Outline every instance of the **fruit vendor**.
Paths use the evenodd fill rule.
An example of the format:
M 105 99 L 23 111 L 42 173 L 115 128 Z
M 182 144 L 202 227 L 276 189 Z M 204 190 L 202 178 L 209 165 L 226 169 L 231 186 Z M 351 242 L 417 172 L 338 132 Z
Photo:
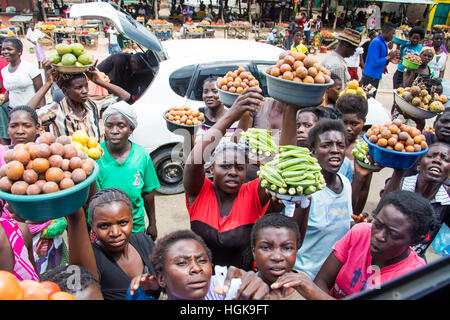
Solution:
M 302 245 L 298 252 L 294 270 L 302 271 L 314 278 L 322 264 L 331 252 L 331 248 L 350 228 L 352 221 L 352 187 L 350 181 L 339 172 L 345 157 L 345 149 L 347 145 L 347 133 L 342 121 L 334 119 L 322 119 L 309 131 L 309 148 L 321 167 L 321 172 L 325 180 L 326 188 L 312 193 L 309 207 L 304 208 L 298 207 L 294 212 L 294 218 L 297 222 L 302 238 Z M 281 133 L 280 145 L 287 145 L 296 140 L 296 127 L 294 115 L 299 107 L 288 105 L 283 115 L 283 129 Z
M 412 70 L 408 69 L 403 73 L 403 78 L 402 88 L 411 87 L 418 84 L 423 81 L 434 77 L 434 72 L 428 64 L 433 58 L 435 54 L 435 51 L 433 47 L 423 47 L 420 52 L 419 56 L 421 60 L 421 64 L 417 70 Z
M 117 102 L 117 97 L 125 101 L 129 101 L 132 97 L 128 92 L 117 86 L 102 80 L 93 69 L 84 73 L 70 74 L 58 73 L 51 69 L 50 62 L 46 60 L 44 64 L 46 68 L 46 82 L 33 98 L 26 104 L 36 109 L 39 100 L 43 97 L 51 87 L 54 80 L 64 93 L 65 97 L 60 103 L 52 102 L 37 110 L 41 123 L 45 127 L 56 136 L 66 135 L 70 136 L 77 130 L 83 129 L 87 132 L 89 136 L 96 137 L 98 141 L 103 141 L 104 135 L 104 129 L 101 120 L 101 111 L 108 105 Z M 106 89 L 115 96 L 103 101 L 102 105 L 98 105 L 88 97 L 88 78 L 96 84 Z
M 249 271 L 253 266 L 253 260 L 250 245 L 250 234 L 253 223 L 265 213 L 270 201 L 270 196 L 266 193 L 266 189 L 260 186 L 260 180 L 256 179 L 244 185 L 248 157 L 246 149 L 246 145 L 229 142 L 219 144 L 217 136 L 222 137 L 230 126 L 242 117 L 245 112 L 256 112 L 264 98 L 261 94 L 261 88 L 253 87 L 248 89 L 238 97 L 233 105 L 223 117 L 210 129 L 203 136 L 201 141 L 196 143 L 187 160 L 184 173 L 184 184 L 186 199 L 186 204 L 190 217 L 191 229 L 202 237 L 213 254 L 213 264 L 228 266 L 232 265 Z M 205 162 L 214 177 L 214 182 L 205 177 Z M 212 156 L 207 152 L 214 150 Z
M 444 223 L 450 226 L 450 198 L 448 188 L 446 182 L 450 173 L 450 145 L 443 142 L 437 142 L 429 146 L 427 154 L 421 157 L 418 166 L 418 174 L 407 176 L 403 173 L 407 170 L 394 169 L 394 173 L 383 191 L 383 195 L 387 195 L 388 193 L 398 189 L 410 191 L 421 195 L 430 201 L 435 213 L 436 219 L 439 224 L 435 229 L 430 230 L 430 233 L 413 248 L 420 256 L 424 257 L 425 252 L 434 239 L 439 230 L 439 227 Z
M 424 39 L 425 33 L 424 29 L 419 27 L 415 27 L 410 30 L 408 35 L 409 39 L 408 43 L 400 46 L 401 60 L 408 54 L 419 55 L 422 49 L 421 43 Z M 405 68 L 402 63 L 399 63 L 396 71 L 393 76 L 393 88 L 396 89 L 400 87 L 404 87 L 403 84 L 403 73 L 405 72 Z
M 445 33 L 441 30 L 434 30 L 432 38 L 432 43 L 426 44 L 425 46 L 433 47 L 435 51 L 435 55 L 431 62 L 430 60 L 429 66 L 435 71 L 434 77 L 441 78 L 441 80 L 444 76 L 444 73 L 446 68 L 446 64 L 448 57 L 448 51 L 443 44 L 445 39 Z
M 344 59 L 351 57 L 359 46 L 361 39 L 361 34 L 356 30 L 347 28 L 336 37 L 338 41 L 338 45 L 336 49 L 326 56 L 321 65 L 327 68 L 330 72 L 335 74 L 342 79 L 342 83 L 343 87 L 347 87 L 347 82 L 350 81 L 350 76 L 348 72 L 347 65 Z
M 105 153 L 97 162 L 100 168 L 99 174 L 97 178 L 97 183 L 99 190 L 119 186 L 131 198 L 133 213 L 133 232 L 144 232 L 155 240 L 157 236 L 155 206 L 155 192 L 160 186 L 152 161 L 149 155 L 143 147 L 130 141 L 130 136 L 137 125 L 137 116 L 132 106 L 123 101 L 108 106 L 103 115 L 103 119 L 105 127 L 105 141 L 100 144 Z M 147 215 L 149 222 L 149 226 L 145 229 L 145 215 Z
M 338 241 L 332 247 L 332 251 L 323 264 L 315 278 L 303 272 L 298 273 L 293 277 L 281 277 L 270 287 L 273 289 L 286 288 L 294 288 L 308 300 L 320 300 L 341 299 L 381 284 L 424 266 L 426 262 L 415 253 L 411 246 L 420 241 L 435 224 L 433 209 L 430 205 L 428 200 L 412 192 L 404 191 L 397 191 L 389 194 L 379 204 L 376 210 L 376 217 L 373 223 L 359 223 L 352 228 Z

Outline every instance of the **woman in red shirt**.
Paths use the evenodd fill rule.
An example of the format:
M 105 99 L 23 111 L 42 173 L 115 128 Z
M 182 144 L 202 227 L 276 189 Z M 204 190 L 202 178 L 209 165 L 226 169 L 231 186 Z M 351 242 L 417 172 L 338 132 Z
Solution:
M 322 266 L 314 281 L 313 281 L 303 272 L 285 274 L 272 285 L 272 289 L 295 287 L 297 291 L 307 299 L 315 300 L 338 299 L 372 288 L 379 286 L 383 283 L 421 267 L 426 264 L 425 260 L 418 256 L 411 246 L 421 241 L 436 223 L 434 211 L 428 200 L 413 192 L 400 190 L 389 193 L 381 201 L 376 209 L 375 220 L 371 223 L 361 223 L 356 225 L 340 240 L 333 246 L 333 250 Z
M 233 266 L 246 270 L 251 270 L 253 263 L 250 241 L 251 228 L 258 218 L 265 214 L 271 198 L 260 184 L 260 180 L 256 179 L 243 185 L 246 175 L 247 153 L 243 145 L 229 142 L 218 145 L 220 140 L 231 125 L 240 119 L 245 112 L 257 111 L 264 98 L 259 88 L 248 88 L 235 102 L 225 115 L 210 129 L 203 135 L 201 141 L 196 142 L 186 162 L 184 174 L 184 184 L 187 208 L 190 216 L 191 229 L 203 238 L 205 242 L 212 252 L 214 265 Z M 213 176 L 213 182 L 205 176 L 205 156 L 209 162 L 210 169 Z M 213 155 L 209 158 L 210 152 L 214 150 Z

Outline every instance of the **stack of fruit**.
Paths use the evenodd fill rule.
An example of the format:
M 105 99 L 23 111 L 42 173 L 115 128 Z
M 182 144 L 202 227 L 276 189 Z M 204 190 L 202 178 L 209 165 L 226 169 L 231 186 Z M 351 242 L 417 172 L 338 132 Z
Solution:
M 79 150 L 84 152 L 89 157 L 95 160 L 100 159 L 103 154 L 103 150 L 96 137 L 89 137 L 85 130 L 76 130 L 70 138 L 71 140 L 71 144 L 75 146 Z
M 203 28 L 199 27 L 193 27 L 195 28 L 190 28 L 188 29 L 188 33 L 201 33 L 205 30 Z
M 56 283 L 49 281 L 40 282 L 32 280 L 26 280 L 18 281 L 12 273 L 2 270 L 0 273 L 0 300 L 77 300 L 72 294 L 62 291 Z
M 74 43 L 69 45 L 64 43 L 56 45 L 56 50 L 57 52 L 48 56 L 47 59 L 51 61 L 54 65 L 59 66 L 85 66 L 93 64 L 93 56 L 89 53 L 85 52 L 85 49 L 83 45 L 79 43 Z
M 244 92 L 247 88 L 251 87 L 255 87 L 259 86 L 259 82 L 250 72 L 246 71 L 243 67 L 240 67 L 236 70 L 227 72 L 227 74 L 223 77 L 219 77 L 216 82 L 218 88 L 223 91 L 227 91 L 227 92 L 240 94 Z
M 412 53 L 409 53 L 405 55 L 403 59 L 405 59 L 419 65 L 422 63 L 421 58 L 419 56 Z
M 254 128 L 250 128 L 246 131 L 241 133 L 241 139 L 246 141 L 250 148 L 250 152 L 259 156 L 269 157 L 278 152 L 278 148 L 275 142 L 269 132 L 269 130 L 263 129 Z
M 280 152 L 275 156 L 273 160 L 260 167 L 258 174 L 261 180 L 261 186 L 270 190 L 275 193 L 282 195 L 288 194 L 292 196 L 299 195 L 297 196 L 308 195 L 325 188 L 326 184 L 324 178 L 321 173 L 321 168 L 316 159 L 311 156 L 311 152 L 306 148 L 287 145 L 279 147 Z
M 359 82 L 356 80 L 351 80 L 345 89 L 339 93 L 339 97 L 340 96 L 344 94 L 349 94 L 354 95 L 359 94 L 363 96 L 363 97 L 367 99 L 367 97 L 366 93 L 362 87 L 359 87 Z
M 381 147 L 401 152 L 419 152 L 426 149 L 428 146 L 425 137 L 420 130 L 414 127 L 403 124 L 401 120 L 396 119 L 391 122 L 379 126 L 374 124 L 365 134 L 369 141 Z
M 316 59 L 303 53 L 299 52 L 285 51 L 279 55 L 276 65 L 270 66 L 265 72 L 273 77 L 277 77 L 286 80 L 290 80 L 296 82 L 300 82 L 315 84 L 323 84 L 331 82 L 331 72 L 319 64 Z
M 77 149 L 71 142 L 70 137 L 64 136 L 56 138 L 50 133 L 46 132 L 39 136 L 36 142 L 32 142 L 25 144 L 19 144 L 4 153 L 4 159 L 5 163 L 0 169 L 0 190 L 13 194 L 24 195 L 35 195 L 43 193 L 51 193 L 70 188 L 86 179 L 94 170 L 94 160 L 88 159 L 85 152 Z
M 396 90 L 396 92 L 398 95 L 409 103 L 417 107 L 419 107 L 425 110 L 428 110 L 434 113 L 438 113 L 443 112 L 445 108 L 444 104 L 448 102 L 447 96 L 436 93 L 430 93 L 425 87 L 415 86 L 410 87 L 405 88 L 401 87 Z
M 203 20 L 198 24 L 204 26 L 209 26 L 210 24 L 211 23 L 207 20 Z
M 364 164 L 367 165 L 371 165 L 371 163 L 367 156 L 368 154 L 368 147 L 367 143 L 358 139 L 357 139 L 355 143 L 355 146 L 353 150 L 352 151 L 353 156 L 358 160 Z
M 187 106 L 185 107 L 171 107 L 165 115 L 166 120 L 179 124 L 183 125 L 192 126 L 200 124 L 204 121 L 204 116 L 203 112 L 200 112 L 196 110 L 192 110 Z

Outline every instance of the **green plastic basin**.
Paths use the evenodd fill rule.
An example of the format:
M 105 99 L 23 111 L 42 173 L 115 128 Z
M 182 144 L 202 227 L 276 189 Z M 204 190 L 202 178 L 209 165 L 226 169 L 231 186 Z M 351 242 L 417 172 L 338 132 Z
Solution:
M 24 219 L 32 221 L 46 221 L 66 216 L 72 214 L 84 205 L 88 199 L 91 183 L 94 182 L 99 172 L 99 166 L 93 159 L 89 160 L 94 162 L 94 170 L 84 181 L 70 188 L 56 192 L 47 194 L 31 195 L 18 195 L 0 191 L 0 198 L 6 200 L 13 212 L 18 216 Z

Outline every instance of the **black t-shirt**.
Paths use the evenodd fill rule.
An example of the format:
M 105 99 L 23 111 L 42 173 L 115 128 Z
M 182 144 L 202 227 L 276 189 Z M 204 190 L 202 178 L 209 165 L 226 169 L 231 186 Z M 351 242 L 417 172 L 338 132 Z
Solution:
M 105 300 L 124 300 L 132 279 L 123 271 L 109 254 L 97 243 L 92 243 L 92 245 L 96 261 L 99 276 L 99 280 L 103 296 Z M 154 243 L 150 237 L 143 233 L 132 233 L 129 238 L 129 242 L 138 252 L 144 264 L 144 268 L 143 273 L 155 274 L 150 262 L 149 257 L 154 246 Z M 153 295 L 157 300 L 159 296 L 159 292 L 153 292 Z
M 123 52 L 117 53 L 111 55 L 101 62 L 99 64 L 97 67 L 100 71 L 106 74 L 109 78 L 111 83 L 116 85 L 126 90 L 127 90 L 130 77 L 132 72 L 129 63 L 131 57 L 130 53 Z

